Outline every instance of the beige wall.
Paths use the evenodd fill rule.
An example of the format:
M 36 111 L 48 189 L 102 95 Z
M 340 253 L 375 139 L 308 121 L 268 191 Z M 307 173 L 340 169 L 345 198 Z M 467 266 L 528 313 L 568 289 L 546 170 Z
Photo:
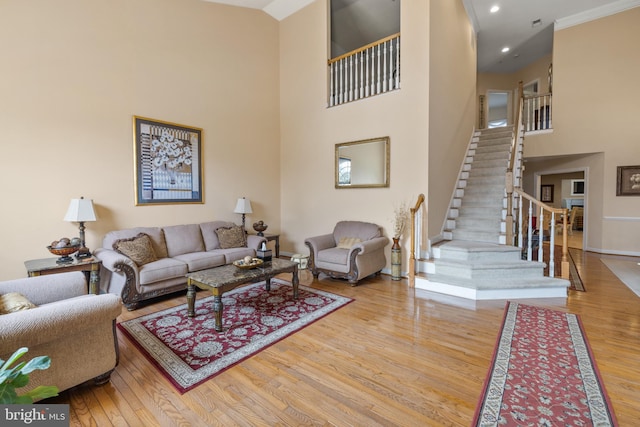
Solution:
M 280 184 L 278 22 L 259 10 L 228 7 L 198 0 L 115 0 L 107 2 L 88 2 L 84 0 L 5 0 L 0 3 L 0 41 L 2 48 L 2 77 L 0 81 L 0 122 L 3 165 L 0 174 L 4 187 L 0 223 L 4 249 L 0 253 L 0 280 L 26 276 L 24 260 L 51 257 L 44 247 L 57 238 L 78 235 L 78 225 L 62 221 L 70 199 L 82 196 L 95 200 L 99 221 L 87 224 L 87 244 L 96 249 L 107 230 L 134 226 L 191 223 L 214 219 L 241 220 L 233 211 L 237 197 L 245 196 L 253 202 L 254 213 L 246 218 L 249 224 L 262 218 L 270 227 L 268 231 L 278 231 L 280 222 Z M 137 115 L 203 128 L 204 204 L 134 207 L 132 116 Z
M 360 220 L 374 222 L 384 227 L 386 236 L 391 233 L 394 207 L 403 202 L 414 203 L 419 193 L 427 191 L 427 171 L 429 75 L 428 63 L 429 15 L 428 2 L 403 2 L 401 16 L 401 38 L 402 64 L 401 89 L 365 100 L 327 108 L 326 62 L 328 58 L 327 15 L 327 0 L 315 2 L 281 22 L 280 33 L 282 156 L 281 160 L 282 228 L 283 233 L 282 244 L 285 251 L 309 253 L 303 242 L 305 238 L 330 232 L 338 220 Z M 366 139 L 384 136 L 390 136 L 390 187 L 369 189 L 334 189 L 334 152 L 336 143 Z M 407 233 L 403 243 L 409 241 Z
M 587 247 L 594 251 L 640 255 L 640 239 L 629 237 L 640 235 L 640 197 L 616 197 L 616 166 L 640 164 L 639 136 L 635 124 L 640 116 L 640 85 L 636 84 L 640 71 L 640 55 L 632 54 L 638 51 L 637 42 L 640 38 L 640 7 L 634 9 L 556 32 L 554 38 L 554 66 L 553 133 L 526 137 L 524 156 L 528 158 L 586 153 L 602 153 L 602 168 L 590 167 L 587 185 L 588 191 L 586 221 L 589 234 Z M 569 162 L 576 167 L 582 166 L 573 157 Z M 594 156 L 586 156 L 584 165 L 589 166 L 587 162 Z
M 458 176 L 474 127 L 476 92 L 476 44 L 475 35 L 461 1 L 431 1 L 430 61 L 429 120 L 429 160 L 428 167 L 429 185 L 427 194 L 428 222 L 429 237 L 433 239 L 441 234 L 442 228 L 447 215 L 449 203 L 457 183 Z

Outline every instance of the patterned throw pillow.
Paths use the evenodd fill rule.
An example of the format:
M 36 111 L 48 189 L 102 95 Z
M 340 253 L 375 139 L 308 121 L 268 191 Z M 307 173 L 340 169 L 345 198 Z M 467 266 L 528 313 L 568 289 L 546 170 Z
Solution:
M 19 293 L 15 292 L 11 292 L 0 296 L 0 315 L 7 314 L 23 310 L 31 309 L 37 307 L 29 301 L 26 297 Z
M 215 230 L 219 240 L 220 248 L 223 249 L 243 247 L 247 246 L 245 230 L 239 226 L 232 227 L 220 227 Z
M 153 249 L 151 238 L 146 233 L 140 233 L 132 238 L 116 240 L 113 244 L 113 249 L 122 254 L 128 257 L 132 260 L 139 266 L 155 261 L 158 259 Z
M 349 249 L 354 245 L 358 243 L 362 243 L 360 238 L 350 237 L 342 237 L 338 243 L 337 248 Z

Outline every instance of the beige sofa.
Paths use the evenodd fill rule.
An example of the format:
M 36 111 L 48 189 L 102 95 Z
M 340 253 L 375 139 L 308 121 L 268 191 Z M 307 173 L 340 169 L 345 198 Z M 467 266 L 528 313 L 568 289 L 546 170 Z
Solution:
M 332 277 L 347 279 L 352 285 L 356 285 L 359 280 L 370 275 L 379 273 L 386 266 L 386 260 L 384 249 L 390 240 L 382 234 L 382 230 L 377 224 L 359 221 L 340 221 L 335 226 L 333 232 L 323 235 L 308 238 L 304 241 L 310 251 L 309 265 L 314 277 L 318 277 L 321 272 Z
M 36 356 L 50 356 L 52 365 L 46 370 L 32 371 L 28 385 L 17 390 L 19 395 L 40 385 L 55 386 L 61 391 L 93 379 L 96 384 L 106 383 L 118 362 L 118 346 L 115 329 L 116 318 L 123 311 L 120 298 L 112 294 L 98 295 L 87 294 L 86 278 L 82 272 L 69 272 L 0 282 L 0 296 L 17 291 L 37 307 L 0 315 L 0 359 L 7 360 L 18 348 L 27 347 L 29 352 L 19 360 L 24 363 Z
M 221 241 L 220 236 L 237 237 L 241 228 L 232 222 L 220 221 L 212 221 L 199 224 L 190 224 L 159 227 L 141 227 L 108 232 L 104 237 L 102 247 L 95 251 L 94 255 L 102 261 L 101 282 L 101 291 L 120 295 L 125 306 L 130 310 L 136 309 L 141 301 L 177 291 L 186 291 L 186 277 L 188 273 L 232 263 L 247 256 L 254 256 L 266 238 L 241 232 L 245 239 L 244 245 L 232 238 L 225 238 Z M 133 259 L 113 247 L 132 241 L 141 235 L 150 238 L 152 249 L 151 258 L 138 254 Z

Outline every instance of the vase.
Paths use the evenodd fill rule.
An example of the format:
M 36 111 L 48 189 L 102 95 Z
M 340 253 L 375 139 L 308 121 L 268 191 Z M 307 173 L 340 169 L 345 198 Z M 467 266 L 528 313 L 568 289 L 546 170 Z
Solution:
M 393 244 L 391 248 L 391 272 L 392 280 L 401 280 L 402 249 L 399 243 L 399 238 L 393 237 Z

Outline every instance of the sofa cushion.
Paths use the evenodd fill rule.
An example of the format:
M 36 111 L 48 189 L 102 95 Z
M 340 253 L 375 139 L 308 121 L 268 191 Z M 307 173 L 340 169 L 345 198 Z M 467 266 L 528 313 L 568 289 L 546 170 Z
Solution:
M 173 259 L 181 261 L 187 264 L 189 273 L 190 272 L 198 271 L 224 265 L 225 263 L 225 258 L 224 254 L 220 254 L 209 252 L 195 252 L 186 254 L 178 255 Z
M 29 309 L 37 307 L 32 303 L 23 295 L 17 292 L 11 292 L 0 296 L 0 315 L 6 314 Z
M 319 251 L 317 257 L 318 261 L 327 263 L 343 265 L 347 265 L 349 252 L 347 249 L 342 249 L 337 247 L 335 248 L 331 248 Z
M 112 248 L 115 241 L 121 239 L 125 239 L 134 237 L 140 233 L 147 234 L 151 239 L 154 251 L 157 258 L 165 258 L 168 256 L 163 232 L 162 228 L 156 227 L 135 227 L 135 228 L 112 231 L 105 235 L 102 246 L 104 248 Z
M 333 233 L 336 244 L 344 237 L 360 238 L 362 241 L 366 241 L 382 235 L 381 232 L 380 227 L 376 224 L 358 221 L 341 221 L 336 224 Z
M 113 249 L 122 254 L 128 257 L 139 266 L 158 260 L 157 258 L 152 245 L 151 239 L 146 233 L 140 233 L 132 238 L 116 240 L 113 244 Z
M 183 278 L 188 272 L 188 268 L 186 263 L 181 261 L 170 258 L 163 258 L 140 267 L 139 274 L 139 285 L 147 285 L 158 282 L 174 278 Z
M 200 225 L 202 236 L 205 246 L 205 250 L 209 251 L 220 248 L 218 237 L 216 231 L 218 228 L 225 227 L 232 227 L 236 225 L 232 222 L 226 221 L 213 221 L 209 222 L 201 223 Z
M 246 236 L 245 231 L 242 227 L 238 226 L 231 227 L 221 227 L 215 230 L 218 237 L 220 244 L 220 249 L 225 249 L 243 247 L 247 247 L 246 240 Z
M 168 256 L 171 257 L 188 253 L 205 251 L 199 224 L 188 224 L 186 225 L 182 225 L 168 226 L 163 228 L 167 248 Z
M 225 261 L 226 259 L 226 264 L 231 264 L 235 261 L 242 259 L 247 256 L 255 257 L 256 254 L 254 249 L 245 247 L 241 247 L 237 248 L 232 248 L 221 250 L 220 251 L 224 253 Z
M 339 241 L 337 245 L 338 248 L 346 249 L 350 249 L 352 246 L 358 243 L 361 243 L 362 239 L 355 237 L 342 237 Z

